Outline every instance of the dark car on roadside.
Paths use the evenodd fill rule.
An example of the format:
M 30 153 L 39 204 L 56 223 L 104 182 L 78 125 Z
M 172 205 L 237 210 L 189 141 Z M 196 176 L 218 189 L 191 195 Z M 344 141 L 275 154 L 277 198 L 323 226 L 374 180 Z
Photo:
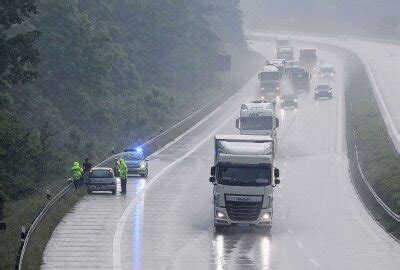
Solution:
M 89 173 L 88 180 L 87 178 L 86 183 L 87 193 L 91 193 L 94 191 L 109 191 L 113 194 L 116 194 L 117 185 L 116 183 L 116 179 L 112 168 L 100 167 L 95 167 L 97 168 L 92 168 Z
M 321 85 L 317 85 L 317 86 L 314 91 L 315 91 L 315 98 L 316 100 L 324 98 L 331 99 L 332 99 L 333 95 L 332 94 L 332 88 L 330 85 L 324 84 L 319 84 Z
M 298 105 L 297 96 L 293 94 L 283 94 L 281 97 L 281 109 L 292 108 L 298 108 Z

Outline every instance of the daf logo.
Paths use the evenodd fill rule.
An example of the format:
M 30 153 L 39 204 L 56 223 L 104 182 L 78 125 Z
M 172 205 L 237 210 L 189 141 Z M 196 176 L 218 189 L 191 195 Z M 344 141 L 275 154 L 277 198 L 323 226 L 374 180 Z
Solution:
M 237 200 L 240 201 L 248 201 L 251 199 L 248 197 L 237 197 Z

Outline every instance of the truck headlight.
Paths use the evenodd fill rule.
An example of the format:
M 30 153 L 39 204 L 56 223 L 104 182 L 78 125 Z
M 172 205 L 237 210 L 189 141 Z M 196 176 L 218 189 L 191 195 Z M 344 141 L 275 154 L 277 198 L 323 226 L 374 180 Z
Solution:
M 264 90 L 264 87 L 261 87 L 261 90 Z
M 144 162 L 143 161 L 140 165 L 140 168 L 143 169 L 146 167 L 146 163 Z
M 261 220 L 266 220 L 270 219 L 271 215 L 270 213 L 266 213 L 262 215 Z
M 217 211 L 216 210 L 216 215 L 217 217 L 222 219 L 225 218 L 225 214 L 223 212 Z
M 277 85 L 276 90 L 279 90 L 281 88 L 278 86 Z

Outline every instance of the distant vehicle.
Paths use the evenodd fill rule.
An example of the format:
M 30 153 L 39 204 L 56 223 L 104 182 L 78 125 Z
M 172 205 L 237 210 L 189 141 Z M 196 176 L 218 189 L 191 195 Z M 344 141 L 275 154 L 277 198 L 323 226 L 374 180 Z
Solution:
M 276 67 L 278 69 L 282 76 L 286 75 L 285 74 L 286 60 L 284 59 L 268 59 L 270 60 L 266 60 L 266 65 L 272 65 Z
M 310 81 L 312 77 L 312 75 L 306 70 L 301 68 L 292 73 L 291 78 L 292 87 L 294 91 L 309 91 L 310 89 Z
M 281 98 L 281 109 L 292 108 L 298 108 L 298 103 L 297 99 L 298 97 L 296 95 L 292 94 L 283 94 Z
M 241 226 L 254 226 L 263 227 L 268 230 L 272 227 L 273 209 L 273 190 L 276 185 L 280 183 L 279 176 L 279 169 L 275 167 L 274 139 L 269 136 L 257 135 L 215 135 L 214 165 L 211 168 L 211 173 L 210 182 L 213 183 L 214 225 L 217 232 L 221 230 L 226 226 L 234 225 Z
M 317 60 L 317 49 L 315 48 L 303 48 L 305 49 L 300 49 L 299 61 L 300 61 L 301 66 L 310 71 L 314 71 L 316 70 Z
M 326 64 L 325 64 L 321 66 L 319 71 L 319 75 L 321 79 L 329 80 L 333 80 L 336 74 L 336 73 L 332 65 Z
M 282 46 L 277 48 L 277 58 L 279 59 L 292 60 L 294 57 L 294 47 L 290 46 Z
M 291 42 L 290 39 L 286 38 L 278 38 L 276 42 L 276 46 L 277 48 L 282 47 L 286 47 L 291 46 Z
M 259 96 L 265 99 L 272 99 L 279 95 L 282 77 L 282 75 L 277 68 L 273 65 L 266 65 L 268 66 L 264 67 L 258 75 L 258 78 L 260 82 L 258 94 L 259 94 Z
M 292 75 L 300 69 L 301 69 L 299 61 L 286 61 L 285 72 L 286 76 L 290 79 L 291 79 Z
M 142 149 L 138 146 L 137 148 L 125 150 L 123 154 L 123 158 L 127 165 L 128 169 L 128 173 L 133 174 L 138 174 L 143 177 L 147 177 L 148 175 L 148 161 L 149 160 L 144 157 Z
M 316 101 L 318 99 L 325 98 L 332 99 L 332 90 L 331 86 L 327 85 L 323 84 L 325 85 L 317 85 L 317 87 L 315 89 L 315 97 Z
M 86 181 L 87 193 L 91 193 L 94 191 L 110 191 L 113 193 L 111 194 L 116 194 L 116 179 L 112 168 L 98 167 L 90 169 L 88 180 Z
M 276 130 L 279 126 L 279 120 L 276 116 L 275 109 L 275 104 L 266 101 L 259 100 L 248 103 L 243 103 L 241 107 L 240 113 L 240 117 L 236 121 L 236 128 L 240 129 L 240 134 L 245 135 L 268 135 L 275 138 L 277 132 Z

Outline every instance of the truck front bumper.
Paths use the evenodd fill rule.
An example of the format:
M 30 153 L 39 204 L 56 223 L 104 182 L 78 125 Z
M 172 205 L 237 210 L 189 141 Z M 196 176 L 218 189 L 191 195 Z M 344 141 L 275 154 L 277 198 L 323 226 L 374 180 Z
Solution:
M 262 208 L 260 214 L 257 220 L 251 221 L 239 221 L 231 220 L 226 210 L 226 208 L 220 207 L 214 207 L 214 225 L 221 226 L 251 226 L 268 227 L 272 226 L 272 221 L 273 213 L 272 208 Z M 223 217 L 220 216 L 219 213 L 223 213 Z M 266 215 L 268 215 L 268 218 L 262 218 Z

